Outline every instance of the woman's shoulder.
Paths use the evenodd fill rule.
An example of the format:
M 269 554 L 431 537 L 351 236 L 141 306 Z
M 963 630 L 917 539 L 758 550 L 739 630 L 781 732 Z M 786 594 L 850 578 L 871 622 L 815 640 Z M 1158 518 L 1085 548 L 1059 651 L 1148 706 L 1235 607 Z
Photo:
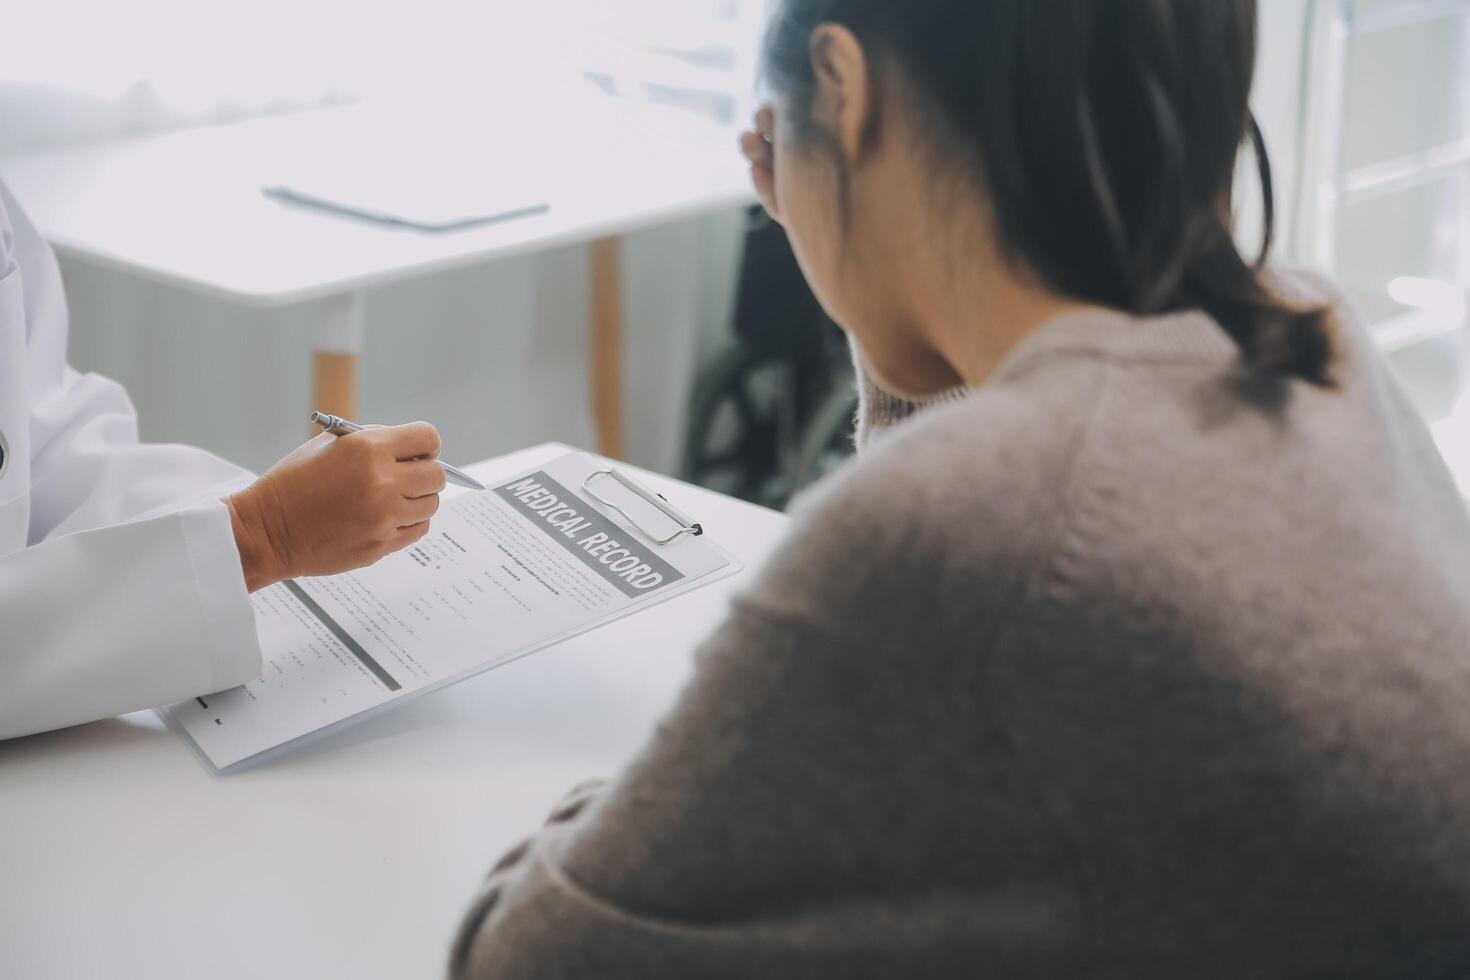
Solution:
M 835 615 L 865 620 L 867 611 L 883 610 L 871 625 L 874 630 L 903 629 L 909 620 L 960 604 L 971 615 L 993 610 L 987 596 L 999 602 L 1047 556 L 1049 527 L 1062 513 L 1070 463 L 1087 423 L 1102 379 L 1096 365 L 1080 362 L 1058 365 L 1043 381 L 987 386 L 954 403 L 936 407 L 900 426 L 797 500 L 790 536 L 745 598 L 778 614 L 821 620 Z

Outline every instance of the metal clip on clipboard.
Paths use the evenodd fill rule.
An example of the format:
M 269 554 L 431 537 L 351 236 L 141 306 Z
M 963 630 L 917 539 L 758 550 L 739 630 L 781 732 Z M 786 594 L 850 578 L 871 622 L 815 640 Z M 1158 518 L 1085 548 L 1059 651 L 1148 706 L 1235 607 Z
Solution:
M 653 493 L 619 471 L 611 468 L 593 472 L 583 482 L 582 489 L 600 506 L 616 512 L 635 530 L 660 547 L 667 546 L 686 534 L 697 537 L 704 534 L 703 526 L 694 522 L 660 495 Z M 603 478 L 611 478 L 678 524 L 679 529 L 671 535 L 661 538 L 640 523 L 620 505 L 600 494 L 594 489 L 593 484 Z

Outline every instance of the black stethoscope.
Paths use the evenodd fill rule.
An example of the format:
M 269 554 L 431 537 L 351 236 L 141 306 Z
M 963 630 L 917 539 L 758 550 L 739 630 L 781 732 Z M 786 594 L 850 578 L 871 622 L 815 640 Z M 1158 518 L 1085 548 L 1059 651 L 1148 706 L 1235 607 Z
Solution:
M 9 447 L 3 432 L 0 432 L 0 478 L 3 478 L 8 466 L 9 458 Z

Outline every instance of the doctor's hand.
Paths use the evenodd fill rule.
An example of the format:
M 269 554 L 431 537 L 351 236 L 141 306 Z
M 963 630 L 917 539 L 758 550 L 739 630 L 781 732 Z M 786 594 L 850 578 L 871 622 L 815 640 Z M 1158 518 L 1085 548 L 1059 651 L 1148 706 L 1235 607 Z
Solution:
M 421 539 L 427 532 L 445 484 L 444 470 L 437 460 L 441 444 L 437 431 L 426 422 L 370 429 L 344 436 L 320 435 L 285 457 L 249 488 L 227 499 L 247 585 L 251 593 L 287 578 L 336 574 L 364 567 Z

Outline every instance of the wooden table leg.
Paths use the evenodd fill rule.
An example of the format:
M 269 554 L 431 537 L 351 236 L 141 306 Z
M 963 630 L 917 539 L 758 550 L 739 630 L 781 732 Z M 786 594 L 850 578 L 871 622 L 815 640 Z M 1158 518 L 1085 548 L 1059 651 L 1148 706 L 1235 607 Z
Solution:
M 358 377 L 359 355 L 352 353 L 319 350 L 312 353 L 312 410 L 355 420 L 358 416 Z
M 312 409 L 354 420 L 359 419 L 359 358 L 363 342 L 363 304 L 360 292 L 322 301 L 319 305 L 316 341 L 312 357 Z M 309 431 L 314 435 L 321 431 L 313 425 Z
M 590 297 L 591 399 L 596 427 L 598 453 L 609 458 L 622 459 L 624 455 L 623 333 L 621 240 L 616 236 L 593 241 L 590 251 Z

